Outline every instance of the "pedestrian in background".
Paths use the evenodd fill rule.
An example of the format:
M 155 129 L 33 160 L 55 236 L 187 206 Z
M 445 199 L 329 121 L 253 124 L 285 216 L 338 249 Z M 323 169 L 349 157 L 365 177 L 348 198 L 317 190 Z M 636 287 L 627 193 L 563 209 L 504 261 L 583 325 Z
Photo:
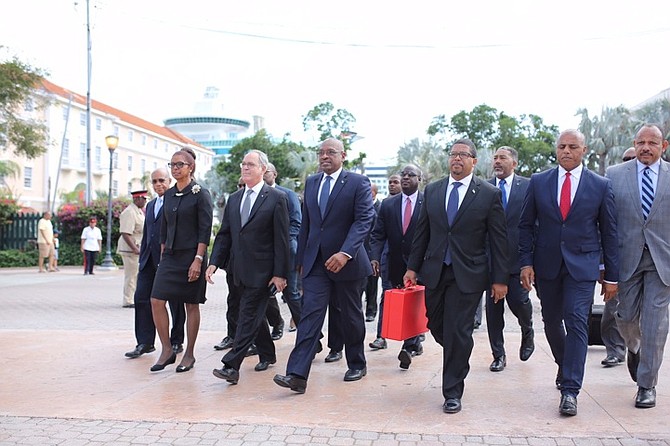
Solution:
M 81 237 L 81 245 L 80 249 L 84 256 L 84 275 L 94 275 L 93 269 L 96 262 L 97 255 L 102 249 L 102 235 L 100 230 L 97 226 L 97 218 L 93 217 L 89 219 L 89 225 L 83 229 Z

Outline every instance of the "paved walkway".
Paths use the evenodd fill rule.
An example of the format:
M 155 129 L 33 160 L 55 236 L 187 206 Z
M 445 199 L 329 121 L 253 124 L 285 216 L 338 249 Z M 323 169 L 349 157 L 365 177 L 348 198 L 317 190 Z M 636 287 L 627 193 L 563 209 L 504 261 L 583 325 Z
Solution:
M 344 383 L 345 362 L 325 364 L 322 353 L 316 357 L 306 394 L 299 395 L 274 385 L 272 375 L 284 372 L 287 357 L 294 342 L 294 333 L 287 333 L 277 343 L 278 363 L 265 372 L 252 371 L 257 359 L 249 357 L 242 365 L 240 383 L 234 387 L 212 376 L 211 369 L 220 367 L 221 354 L 212 349 L 225 332 L 225 280 L 222 274 L 215 275 L 216 285 L 208 289 L 208 301 L 202 308 L 202 326 L 196 348 L 197 366 L 188 373 L 176 374 L 172 366 L 159 373 L 148 372 L 157 357 L 156 352 L 131 361 L 122 355 L 134 347 L 133 310 L 121 308 L 122 271 L 104 272 L 84 277 L 79 268 L 64 268 L 58 273 L 37 274 L 36 269 L 0 269 L 0 342 L 5 357 L 0 372 L 0 444 L 122 445 L 127 444 L 333 444 L 337 445 L 432 444 L 629 445 L 670 445 L 668 358 L 662 368 L 656 409 L 641 410 L 632 407 L 636 389 L 624 366 L 604 370 L 600 365 L 605 348 L 590 347 L 584 388 L 579 398 L 579 415 L 568 419 L 557 415 L 559 395 L 553 384 L 556 369 L 540 329 L 535 354 L 526 364 L 518 361 L 519 333 L 511 319 L 507 336 L 508 366 L 501 374 L 487 371 L 491 359 L 485 329 L 478 329 L 461 413 L 451 416 L 441 411 L 441 353 L 429 335 L 423 355 L 406 371 L 399 369 L 396 356 L 401 343 L 391 342 L 388 350 L 368 353 L 368 376 L 359 382 Z M 374 323 L 368 323 L 368 342 L 374 338 Z M 542 325 L 536 308 L 535 324 Z M 287 307 L 281 308 L 288 319 Z

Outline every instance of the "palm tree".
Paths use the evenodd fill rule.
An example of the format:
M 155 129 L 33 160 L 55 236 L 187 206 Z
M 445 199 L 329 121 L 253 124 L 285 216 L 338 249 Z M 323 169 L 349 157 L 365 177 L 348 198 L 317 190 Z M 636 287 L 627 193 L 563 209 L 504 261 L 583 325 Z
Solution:
M 604 175 L 606 168 L 610 165 L 618 163 L 624 151 L 632 145 L 633 135 L 633 117 L 630 111 L 625 106 L 611 107 L 603 107 L 601 115 L 590 118 L 586 109 L 581 109 L 576 113 L 582 116 L 578 129 L 585 135 L 586 145 L 589 150 L 587 154 L 587 161 L 593 169 L 596 165 L 599 174 Z

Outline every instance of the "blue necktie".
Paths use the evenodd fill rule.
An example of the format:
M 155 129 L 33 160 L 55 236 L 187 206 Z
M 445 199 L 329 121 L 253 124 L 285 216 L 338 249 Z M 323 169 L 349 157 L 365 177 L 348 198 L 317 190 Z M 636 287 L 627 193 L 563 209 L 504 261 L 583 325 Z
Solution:
M 650 177 L 650 168 L 646 166 L 643 171 L 642 182 L 642 192 L 641 196 L 643 216 L 645 220 L 647 219 L 654 200 L 654 194 L 653 183 Z
M 330 192 L 330 184 L 332 177 L 326 174 L 325 178 L 320 195 L 319 202 L 319 206 L 322 218 L 323 218 L 325 214 L 328 201 Z
M 505 185 L 507 180 L 503 179 L 499 181 L 499 187 L 501 191 L 502 195 L 502 204 L 504 209 L 506 209 L 507 203 L 507 195 Z
M 448 222 L 450 226 L 452 225 L 458 210 L 459 195 L 458 188 L 463 184 L 459 182 L 453 182 L 452 185 L 452 190 L 450 193 L 447 205 L 447 214 Z M 447 249 L 445 254 L 444 263 L 450 266 L 452 262 L 450 249 L 447 244 Z

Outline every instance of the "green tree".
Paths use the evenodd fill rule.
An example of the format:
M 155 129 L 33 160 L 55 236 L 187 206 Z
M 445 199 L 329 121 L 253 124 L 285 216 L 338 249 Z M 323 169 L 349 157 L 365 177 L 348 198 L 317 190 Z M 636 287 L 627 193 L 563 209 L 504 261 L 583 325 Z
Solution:
M 345 109 L 335 109 L 334 105 L 328 101 L 317 105 L 308 112 L 303 118 L 303 127 L 305 131 L 312 131 L 316 130 L 319 134 L 319 142 L 331 137 L 339 137 L 344 132 L 349 132 L 356 119 L 350 112 Z M 344 138 L 340 138 L 345 142 L 345 149 L 348 149 L 348 139 Z
M 408 164 L 413 164 L 419 167 L 423 172 L 423 184 L 442 178 L 448 175 L 448 157 L 443 147 L 434 140 L 426 141 L 420 141 L 417 137 L 409 142 L 400 147 L 397 153 L 397 165 L 389 169 L 389 175 L 393 173 L 398 173 L 402 168 Z
M 585 141 L 588 151 L 586 156 L 587 166 L 597 171 L 600 175 L 604 175 L 607 167 L 620 162 L 623 152 L 632 145 L 634 124 L 631 112 L 624 106 L 613 107 L 603 107 L 600 116 L 589 117 L 588 109 L 579 109 L 577 114 L 582 116 L 578 129 L 585 135 Z
M 16 156 L 25 157 L 32 159 L 41 155 L 46 151 L 47 135 L 45 126 L 41 123 L 24 116 L 25 106 L 41 107 L 45 102 L 33 94 L 35 88 L 39 83 L 45 73 L 13 57 L 14 59 L 0 63 L 0 151 L 7 152 L 11 147 L 11 152 Z M 12 173 L 12 166 L 5 161 L 0 161 L 0 170 Z
M 475 107 L 469 112 L 463 110 L 452 116 L 448 121 L 445 115 L 435 116 L 428 128 L 427 133 L 436 138 L 446 149 L 458 138 L 466 137 L 472 140 L 478 149 L 478 161 L 477 170 L 481 175 L 488 176 L 490 172 L 490 160 L 492 153 L 499 147 L 505 145 L 513 147 L 519 152 L 519 173 L 526 176 L 544 169 L 555 162 L 554 143 L 559 129 L 554 125 L 545 125 L 541 117 L 532 114 L 515 117 L 484 104 Z

